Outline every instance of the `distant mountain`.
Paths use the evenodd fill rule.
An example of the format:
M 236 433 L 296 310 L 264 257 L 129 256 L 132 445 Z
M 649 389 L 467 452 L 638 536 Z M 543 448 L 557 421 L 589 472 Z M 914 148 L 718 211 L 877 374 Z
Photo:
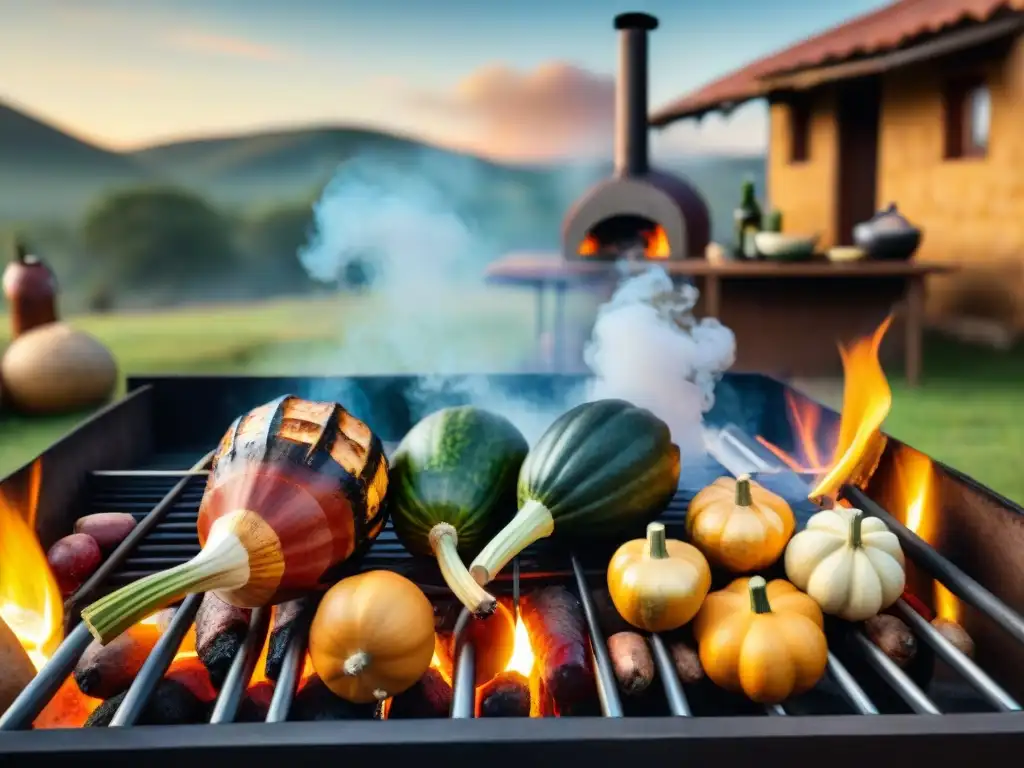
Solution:
M 134 158 L 103 149 L 75 137 L 6 104 L 0 103 L 0 220 L 47 217 L 52 214 L 63 215 L 69 209 L 80 209 L 105 188 L 146 182 L 149 174 Z
M 216 203 L 236 209 L 273 206 L 314 198 L 343 161 L 359 156 L 382 160 L 393 166 L 412 161 L 418 173 L 423 166 L 438 170 L 434 181 L 451 197 L 453 206 L 492 238 L 495 248 L 556 248 L 564 211 L 590 183 L 610 172 L 610 163 L 578 164 L 562 166 L 509 166 L 427 145 L 415 140 L 365 128 L 321 127 L 271 131 L 171 143 L 124 154 L 100 148 L 9 106 L 0 104 L 0 221 L 32 219 L 75 219 L 111 188 L 147 184 L 172 183 L 196 190 Z M 763 194 L 764 162 L 761 158 L 694 157 L 660 163 L 663 170 L 683 174 L 702 192 L 712 212 L 714 237 L 727 238 L 731 229 L 731 211 L 738 199 L 742 180 L 751 177 Z

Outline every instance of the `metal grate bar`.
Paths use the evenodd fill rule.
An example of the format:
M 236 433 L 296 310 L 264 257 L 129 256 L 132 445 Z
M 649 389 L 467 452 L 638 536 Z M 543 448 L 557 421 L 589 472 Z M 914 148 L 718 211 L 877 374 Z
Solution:
M 0 731 L 10 731 L 27 729 L 69 676 L 92 639 L 86 625 L 80 622 L 65 639 L 47 663 L 24 689 L 0 717 Z
M 879 648 L 859 630 L 852 633 L 856 646 L 868 662 L 882 678 L 886 680 L 900 697 L 918 714 L 942 715 L 941 711 L 915 683 Z
M 152 650 L 128 690 L 125 697 L 111 721 L 110 726 L 114 727 L 135 725 L 174 658 L 185 636 L 192 624 L 203 597 L 202 593 L 188 595 L 175 613 L 169 625 Z
M 674 716 L 686 717 L 693 716 L 681 682 L 676 671 L 674 663 L 669 652 L 660 636 L 656 634 L 651 634 L 649 639 L 658 676 L 662 681 L 670 712 Z
M 576 555 L 570 554 L 571 562 L 591 642 L 592 661 L 594 668 L 598 694 L 602 711 L 605 717 L 620 718 L 624 716 L 622 705 L 618 693 L 616 680 L 604 637 L 598 623 L 584 572 Z
M 209 470 L 147 470 L 96 470 L 89 473 L 92 478 L 122 478 L 131 477 L 148 478 L 179 477 L 206 477 L 210 474 Z
M 865 692 L 846 668 L 833 654 L 829 652 L 828 659 L 828 670 L 829 674 L 843 692 L 849 702 L 860 715 L 878 715 L 879 711 L 870 698 Z
M 765 711 L 768 716 L 781 716 L 783 717 L 788 716 L 788 713 L 781 704 L 765 705 Z
M 67 612 L 77 611 L 78 607 L 87 600 L 91 599 L 96 590 L 121 566 L 123 562 L 143 540 L 159 523 L 190 484 L 194 483 L 194 478 L 186 476 L 176 483 L 160 501 L 135 527 L 77 592 L 70 598 L 66 607 Z M 211 451 L 201 458 L 190 470 L 199 470 L 206 466 L 215 454 Z
M 451 719 L 472 719 L 475 715 L 475 687 L 476 665 L 475 650 L 472 643 L 465 636 L 465 628 L 473 619 L 469 611 L 463 608 L 458 618 L 454 632 L 455 661 L 453 675 L 452 703 L 450 713 Z
M 895 605 L 914 631 L 925 640 L 948 665 L 956 671 L 999 711 L 1020 711 L 1021 707 L 1011 696 L 968 657 L 958 649 L 930 623 L 900 598 Z
M 274 690 L 265 721 L 269 723 L 277 723 L 286 721 L 299 684 L 300 676 L 304 666 L 308 642 L 308 636 L 311 620 L 310 611 L 306 611 L 294 620 L 300 622 L 297 626 L 286 650 L 278 677 L 274 685 Z
M 971 577 L 942 555 L 859 489 L 852 486 L 844 486 L 842 494 L 857 507 L 865 512 L 882 520 L 899 539 L 901 544 L 915 562 L 958 597 L 986 615 L 998 624 L 1020 643 L 1024 645 L 1024 619 L 1017 613 Z
M 217 699 L 209 723 L 214 724 L 232 723 L 246 694 L 247 687 L 253 673 L 265 641 L 271 613 L 270 608 L 258 608 L 253 611 L 245 641 L 233 660 Z

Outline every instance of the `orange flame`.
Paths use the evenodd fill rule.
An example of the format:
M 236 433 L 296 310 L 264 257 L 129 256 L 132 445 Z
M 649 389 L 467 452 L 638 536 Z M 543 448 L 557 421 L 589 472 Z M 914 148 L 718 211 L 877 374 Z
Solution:
M 600 242 L 591 234 L 587 234 L 578 249 L 578 254 L 581 256 L 592 256 L 597 254 L 600 248 Z
M 506 671 L 516 672 L 529 679 L 535 665 L 535 656 L 529 634 L 521 617 L 516 618 L 513 651 L 510 659 L 505 668 Z
M 892 320 L 890 315 L 869 337 L 858 339 L 847 347 L 839 346 L 844 375 L 844 390 L 840 424 L 834 448 L 828 461 L 823 461 L 819 438 L 819 413 L 816 406 L 800 407 L 794 397 L 787 395 L 790 417 L 802 462 L 760 437 L 759 441 L 789 467 L 797 471 L 820 475 L 818 482 L 808 496 L 813 499 L 827 498 L 834 501 L 842 485 L 849 483 L 861 486 L 868 480 L 876 467 L 885 446 L 885 440 L 881 427 L 891 407 L 892 392 L 879 360 L 879 349 Z
M 29 468 L 29 486 L 25 509 L 20 510 L 7 499 L 0 497 L 0 616 L 13 631 L 37 670 L 43 667 L 63 639 L 63 606 L 60 592 L 35 533 L 34 523 L 42 474 L 41 460 L 37 459 Z
M 662 260 L 670 258 L 670 246 L 666 232 L 660 225 L 656 225 L 654 230 L 642 233 L 645 241 L 645 256 L 650 259 Z
M 896 462 L 896 475 L 899 479 L 898 487 L 904 497 L 904 525 L 933 547 L 936 543 L 937 533 L 937 511 L 934 506 L 934 490 L 935 474 L 931 459 L 916 451 L 906 449 L 899 452 Z M 937 617 L 959 623 L 962 611 L 959 601 L 945 586 L 936 580 L 933 584 L 933 605 Z

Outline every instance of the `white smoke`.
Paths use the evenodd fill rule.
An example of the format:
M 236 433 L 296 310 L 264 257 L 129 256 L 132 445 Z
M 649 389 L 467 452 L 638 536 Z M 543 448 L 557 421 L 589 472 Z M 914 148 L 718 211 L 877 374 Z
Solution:
M 688 284 L 676 289 L 667 273 L 658 266 L 622 281 L 611 300 L 600 308 L 584 358 L 593 375 L 585 385 L 540 401 L 535 394 L 494 387 L 482 376 L 446 374 L 495 372 L 495 328 L 464 305 L 464 297 L 482 294 L 482 276 L 489 256 L 495 255 L 494 239 L 457 210 L 454 200 L 473 200 L 489 182 L 469 160 L 426 155 L 400 165 L 379 157 L 360 156 L 342 165 L 314 208 L 316 230 L 298 256 L 311 276 L 324 283 L 338 283 L 354 262 L 372 263 L 376 270 L 371 310 L 344 314 L 343 341 L 336 353 L 348 374 L 423 373 L 424 377 L 414 393 L 407 395 L 411 412 L 417 418 L 455 399 L 501 413 L 515 423 L 532 444 L 563 411 L 589 399 L 622 398 L 649 409 L 665 420 L 685 455 L 701 451 L 702 415 L 713 406 L 715 383 L 734 360 L 736 342 L 731 331 L 714 320 L 693 318 L 698 291 Z M 512 371 L 520 363 L 509 355 L 500 367 Z

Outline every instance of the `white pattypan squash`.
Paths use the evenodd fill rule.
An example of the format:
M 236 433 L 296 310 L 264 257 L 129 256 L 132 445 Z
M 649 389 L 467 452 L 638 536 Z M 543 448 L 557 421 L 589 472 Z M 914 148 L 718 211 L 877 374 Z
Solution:
M 788 579 L 817 602 L 824 613 L 850 621 L 862 621 L 870 618 L 889 607 L 901 596 L 905 586 L 905 559 L 898 540 L 881 519 L 865 516 L 860 510 L 838 507 L 817 513 L 810 518 L 805 529 L 794 536 L 788 544 L 784 558 L 785 569 Z

